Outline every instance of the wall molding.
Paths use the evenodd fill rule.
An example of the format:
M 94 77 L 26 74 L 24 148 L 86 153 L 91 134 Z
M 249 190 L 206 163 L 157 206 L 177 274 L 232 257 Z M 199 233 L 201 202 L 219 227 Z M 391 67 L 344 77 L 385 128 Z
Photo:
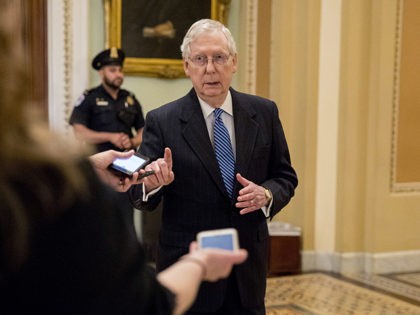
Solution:
M 64 0 L 63 3 L 64 4 L 63 35 L 64 49 L 63 54 L 64 58 L 63 69 L 63 86 L 64 90 L 63 105 L 64 105 L 63 110 L 63 129 L 67 134 L 69 130 L 69 125 L 66 123 L 71 113 L 72 107 L 72 96 L 70 91 L 72 90 L 73 73 L 72 69 L 73 63 L 72 64 L 73 56 L 73 34 L 72 29 L 73 19 L 72 0 Z
M 238 35 L 240 47 L 236 47 L 240 53 L 239 60 L 240 65 L 238 68 L 239 78 L 238 76 L 239 89 L 246 93 L 255 94 L 256 92 L 256 76 L 257 36 L 258 6 L 258 0 L 245 0 L 240 2 L 240 15 L 246 17 L 240 20 L 239 27 L 241 30 Z
M 302 257 L 302 271 L 312 271 L 316 270 L 323 271 L 341 273 L 360 273 L 377 274 L 398 273 L 418 271 L 420 264 L 420 250 L 414 251 L 389 252 L 385 253 L 324 253 L 312 251 L 304 251 L 301 253 Z
M 74 102 L 87 86 L 88 80 L 88 72 L 89 66 L 87 48 L 88 29 L 87 25 L 88 21 L 87 16 L 88 6 L 88 2 L 81 0 L 48 0 L 48 85 L 49 123 L 51 128 L 66 135 L 71 135 L 68 119 L 73 107 Z
M 397 14 L 395 36 L 395 53 L 394 68 L 393 89 L 392 112 L 392 128 L 391 161 L 390 189 L 393 193 L 420 192 L 420 182 L 401 183 L 396 181 L 397 159 L 398 134 L 399 112 L 399 100 L 400 92 L 399 88 L 400 84 L 401 64 L 402 37 L 403 25 L 403 10 L 404 0 L 398 0 L 396 14 Z

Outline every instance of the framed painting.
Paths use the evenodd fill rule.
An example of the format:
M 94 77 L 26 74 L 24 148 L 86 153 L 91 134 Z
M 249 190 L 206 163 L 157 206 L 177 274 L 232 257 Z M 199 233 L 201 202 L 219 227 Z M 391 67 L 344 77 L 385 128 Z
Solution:
M 127 74 L 164 78 L 177 78 L 185 76 L 183 68 L 180 46 L 183 38 L 190 26 L 196 21 L 203 18 L 211 18 L 226 24 L 230 4 L 230 0 L 104 0 L 106 35 L 106 46 L 111 47 L 115 46 L 122 49 L 126 55 L 124 70 Z

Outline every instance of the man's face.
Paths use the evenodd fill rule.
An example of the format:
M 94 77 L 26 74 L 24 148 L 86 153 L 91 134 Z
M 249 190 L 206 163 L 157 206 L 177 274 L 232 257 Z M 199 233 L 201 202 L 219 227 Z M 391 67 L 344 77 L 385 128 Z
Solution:
M 99 71 L 103 83 L 107 85 L 109 87 L 113 89 L 119 89 L 122 84 L 124 79 L 124 75 L 122 69 L 122 67 L 118 65 L 107 65 L 102 67 Z
M 233 76 L 237 69 L 237 57 L 229 54 L 227 44 L 227 40 L 223 33 L 217 32 L 209 32 L 201 35 L 190 44 L 191 53 L 188 59 L 184 61 L 184 70 L 186 74 L 191 80 L 196 93 L 211 106 L 216 107 L 220 106 L 226 98 Z M 201 66 L 192 61 L 197 58 L 197 55 L 208 59 L 207 63 Z M 227 57 L 225 64 L 219 64 L 211 60 L 217 56 Z

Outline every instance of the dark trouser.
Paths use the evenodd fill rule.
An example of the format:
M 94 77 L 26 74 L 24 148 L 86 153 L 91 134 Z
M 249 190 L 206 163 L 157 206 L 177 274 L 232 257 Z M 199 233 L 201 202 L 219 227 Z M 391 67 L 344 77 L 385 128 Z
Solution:
M 257 308 L 251 308 L 253 309 L 246 308 L 242 305 L 237 284 L 234 273 L 231 273 L 228 279 L 228 283 L 227 292 L 225 299 L 220 309 L 214 312 L 193 312 L 189 311 L 184 314 L 186 315 L 264 315 L 266 314 L 264 306 Z

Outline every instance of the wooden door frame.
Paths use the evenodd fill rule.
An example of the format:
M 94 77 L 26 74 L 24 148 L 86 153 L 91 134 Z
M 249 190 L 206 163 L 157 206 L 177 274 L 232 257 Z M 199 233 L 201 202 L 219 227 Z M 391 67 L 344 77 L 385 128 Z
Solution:
M 39 108 L 44 118 L 48 121 L 48 39 L 47 0 L 30 0 L 32 1 L 21 0 L 22 15 L 24 23 L 23 30 L 23 37 L 26 61 L 28 66 L 28 71 L 30 80 L 29 93 L 30 103 Z

